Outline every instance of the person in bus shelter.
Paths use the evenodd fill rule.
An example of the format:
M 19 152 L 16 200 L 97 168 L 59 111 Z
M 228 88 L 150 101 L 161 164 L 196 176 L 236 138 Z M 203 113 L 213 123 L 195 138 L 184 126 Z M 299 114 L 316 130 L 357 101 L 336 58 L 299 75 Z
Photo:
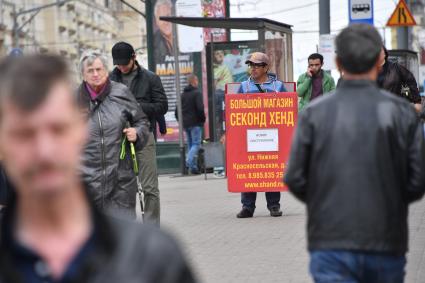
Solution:
M 287 92 L 282 81 L 277 80 L 276 75 L 268 72 L 269 71 L 270 61 L 269 57 L 265 54 L 260 52 L 253 52 L 246 62 L 250 70 L 250 76 L 247 80 L 242 82 L 238 91 L 238 93 L 259 93 L 282 92 Z M 257 193 L 255 192 L 250 192 L 248 193 L 241 193 L 242 210 L 237 214 L 237 218 L 248 218 L 253 216 L 256 207 L 255 205 Z M 280 204 L 281 192 L 266 192 L 267 207 L 269 210 L 271 216 L 276 217 L 282 216 L 282 212 L 280 208 Z

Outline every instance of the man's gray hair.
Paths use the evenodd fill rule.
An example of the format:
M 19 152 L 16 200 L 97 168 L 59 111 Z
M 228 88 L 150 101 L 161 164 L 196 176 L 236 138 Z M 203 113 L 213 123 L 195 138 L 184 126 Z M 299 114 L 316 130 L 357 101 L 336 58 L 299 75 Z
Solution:
M 70 83 L 70 72 L 68 62 L 59 56 L 55 55 L 41 54 L 35 54 L 18 57 L 6 57 L 0 61 L 0 117 L 4 106 L 2 105 L 5 98 L 9 99 L 16 106 L 22 110 L 29 112 L 40 106 L 47 98 L 53 86 L 59 82 L 63 82 Z M 68 93 L 72 96 L 72 90 Z
M 92 65 L 95 60 L 99 58 L 101 61 L 103 65 L 106 70 L 108 69 L 108 60 L 106 56 L 101 52 L 97 50 L 86 50 L 82 55 L 79 62 L 79 67 L 80 75 L 83 76 L 84 72 L 84 68 L 86 64 L 86 61 L 88 66 Z
M 167 5 L 171 7 L 172 7 L 172 2 L 169 0 L 159 0 L 155 3 L 154 10 L 154 14 L 156 18 L 157 14 L 157 11 L 160 6 Z

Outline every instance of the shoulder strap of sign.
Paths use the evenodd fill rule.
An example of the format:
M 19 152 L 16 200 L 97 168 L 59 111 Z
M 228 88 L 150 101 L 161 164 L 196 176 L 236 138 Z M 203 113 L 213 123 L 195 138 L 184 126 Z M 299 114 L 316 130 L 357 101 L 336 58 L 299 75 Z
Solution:
M 260 84 L 255 83 L 255 84 L 258 89 L 260 93 L 264 93 L 264 91 L 261 87 Z

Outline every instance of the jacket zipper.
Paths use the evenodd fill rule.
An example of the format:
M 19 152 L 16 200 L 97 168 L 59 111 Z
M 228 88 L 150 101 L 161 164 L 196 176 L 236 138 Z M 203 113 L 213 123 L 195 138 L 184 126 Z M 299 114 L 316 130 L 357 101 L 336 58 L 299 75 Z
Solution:
M 106 179 L 106 174 L 105 153 L 104 134 L 101 118 L 100 111 L 98 111 L 98 118 L 101 136 L 101 142 L 102 160 L 102 165 L 103 175 L 101 187 L 101 194 L 102 204 L 102 208 L 104 208 L 104 194 Z

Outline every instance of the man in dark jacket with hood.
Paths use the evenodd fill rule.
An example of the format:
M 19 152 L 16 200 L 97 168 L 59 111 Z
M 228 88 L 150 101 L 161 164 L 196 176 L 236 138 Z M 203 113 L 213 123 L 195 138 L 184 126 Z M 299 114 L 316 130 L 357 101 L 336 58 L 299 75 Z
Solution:
M 137 104 L 133 96 L 126 86 L 109 80 L 106 59 L 102 54 L 94 51 L 87 51 L 80 60 L 80 69 L 84 81 L 79 88 L 78 96 L 82 109 L 88 114 L 89 128 L 89 138 L 83 156 L 82 175 L 91 196 L 99 208 L 103 210 L 135 217 L 135 208 L 137 189 L 136 177 L 134 171 L 129 142 L 135 143 L 136 148 L 140 149 L 146 144 L 148 137 L 148 122 L 146 116 Z
M 147 114 L 150 123 L 148 139 L 145 147 L 136 153 L 140 166 L 139 176 L 141 181 L 141 185 L 144 193 L 145 208 L 144 221 L 160 224 L 160 195 L 158 185 L 158 179 L 156 157 L 156 149 L 153 131 L 156 131 L 156 119 L 168 111 L 168 103 L 166 95 L 159 76 L 145 69 L 139 65 L 136 59 L 135 51 L 131 45 L 125 42 L 117 42 L 112 49 L 112 55 L 114 63 L 117 67 L 112 71 L 110 76 L 111 80 L 125 84 L 130 90 L 136 99 L 139 107 Z
M 413 108 L 408 101 L 378 88 L 376 84 L 376 79 L 383 62 L 383 53 L 381 49 L 381 38 L 375 27 L 365 24 L 356 24 L 346 28 L 335 38 L 337 67 L 344 72 L 344 79 L 334 93 L 317 99 L 308 105 L 300 114 L 284 181 L 295 196 L 307 204 L 308 220 L 307 228 L 310 257 L 310 270 L 315 282 L 403 282 L 408 244 L 408 207 L 410 203 L 421 198 L 425 191 L 425 148 L 422 127 Z
M 13 60 L 0 62 L 0 144 L 4 166 L 15 188 L 1 223 L 0 231 L 0 283 L 66 282 L 71 283 L 114 283 L 118 282 L 175 283 L 190 283 L 195 282 L 188 265 L 177 244 L 172 238 L 155 228 L 109 217 L 99 212 L 87 195 L 87 190 L 78 173 L 83 152 L 87 139 L 92 140 L 99 132 L 87 131 L 86 119 L 81 114 L 76 101 L 67 64 L 61 57 L 48 55 L 32 55 Z M 118 107 L 118 97 L 98 101 L 99 104 L 108 103 Z M 115 132 L 110 128 L 105 128 L 105 132 Z M 108 126 L 113 121 L 103 120 Z
M 379 87 L 384 89 L 394 94 L 406 99 L 415 106 L 415 108 L 418 112 L 422 110 L 421 103 L 421 98 L 415 77 L 409 70 L 397 62 L 391 62 L 388 57 L 389 57 L 388 51 L 383 45 L 382 49 L 385 55 L 385 62 L 378 76 L 377 81 Z
M 198 79 L 196 75 L 190 74 L 187 78 L 189 85 L 185 87 L 184 91 L 181 97 L 183 120 L 181 118 L 186 135 L 188 147 L 188 152 L 186 160 L 186 166 L 188 167 L 191 174 L 200 174 L 197 162 L 197 158 L 201 143 L 202 137 L 202 128 L 206 118 L 204 110 L 203 97 L 198 88 Z M 175 114 L 178 121 L 177 109 L 176 107 Z

